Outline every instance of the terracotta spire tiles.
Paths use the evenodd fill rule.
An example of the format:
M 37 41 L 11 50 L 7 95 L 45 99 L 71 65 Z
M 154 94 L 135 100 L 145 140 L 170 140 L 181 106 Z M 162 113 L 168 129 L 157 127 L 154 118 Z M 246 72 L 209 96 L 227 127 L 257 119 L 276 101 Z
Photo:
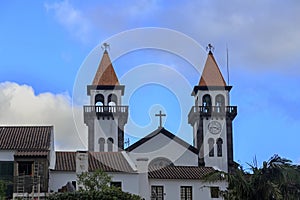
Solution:
M 108 86 L 119 85 L 119 81 L 117 77 L 110 59 L 108 54 L 107 50 L 105 50 L 102 57 L 92 84 L 93 85 L 103 85 Z
M 199 82 L 199 86 L 226 86 L 226 83 L 219 68 L 211 51 L 210 51 L 207 58 L 202 74 L 201 78 Z

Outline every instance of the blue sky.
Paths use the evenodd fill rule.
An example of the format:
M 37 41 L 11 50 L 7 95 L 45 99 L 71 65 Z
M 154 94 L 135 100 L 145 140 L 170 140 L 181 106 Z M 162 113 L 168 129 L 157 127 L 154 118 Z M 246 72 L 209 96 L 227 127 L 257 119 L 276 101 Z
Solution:
M 142 137 L 157 127 L 157 119 L 152 115 L 160 109 L 167 113 L 164 127 L 191 143 L 193 130 L 187 124 L 187 115 L 193 101 L 190 95 L 192 87 L 198 83 L 205 54 L 205 50 L 194 51 L 178 41 L 170 41 L 171 48 L 180 47 L 186 54 L 181 57 L 170 52 L 159 49 L 142 49 L 133 51 L 136 44 L 132 41 L 117 43 L 121 33 L 135 28 L 156 27 L 176 32 L 192 39 L 203 48 L 210 42 L 215 46 L 214 55 L 226 79 L 226 45 L 229 49 L 230 83 L 233 87 L 231 94 L 231 104 L 238 106 L 238 115 L 234 123 L 234 144 L 235 160 L 242 163 L 251 162 L 255 155 L 259 161 L 266 160 L 275 153 L 299 163 L 300 155 L 298 148 L 300 120 L 300 89 L 300 27 L 298 23 L 300 19 L 300 4 L 297 0 L 279 1 L 264 0 L 260 1 L 171 1 L 173 2 L 154 0 L 128 1 L 10 1 L 1 1 L 0 12 L 0 100 L 1 124 L 54 124 L 56 133 L 56 149 L 75 149 L 85 135 L 78 137 L 75 133 L 73 116 L 81 116 L 82 112 L 79 105 L 87 100 L 74 94 L 81 92 L 80 86 L 90 82 L 101 56 L 101 48 L 96 46 L 107 40 L 111 42 L 110 53 L 113 59 L 116 72 L 122 83 L 126 85 L 124 100 L 130 107 L 130 121 L 125 131 L 132 137 Z M 189 55 L 195 60 L 196 66 L 185 60 Z M 152 35 L 153 42 L 162 42 L 162 38 Z M 152 42 L 147 36 L 143 38 L 139 35 L 137 39 Z M 82 126 L 75 120 L 78 130 L 82 130 Z M 174 87 L 174 78 L 180 87 Z M 116 53 L 119 49 L 123 49 L 123 54 Z

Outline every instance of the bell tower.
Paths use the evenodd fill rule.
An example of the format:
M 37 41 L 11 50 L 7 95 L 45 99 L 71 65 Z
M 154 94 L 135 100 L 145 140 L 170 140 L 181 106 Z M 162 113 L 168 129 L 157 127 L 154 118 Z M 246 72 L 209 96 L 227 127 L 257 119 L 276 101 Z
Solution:
M 226 172 L 230 171 L 234 164 L 233 159 L 233 148 L 232 123 L 237 113 L 237 106 L 230 106 L 229 97 L 229 93 L 232 87 L 227 85 L 217 64 L 212 52 L 212 45 L 208 46 L 209 51 L 207 59 L 198 85 L 194 87 L 192 94 L 195 99 L 195 103 L 190 112 L 188 118 L 189 123 L 193 128 L 193 144 L 199 151 L 199 166 L 210 166 Z
M 93 81 L 92 84 L 87 86 L 87 95 L 90 96 L 90 105 L 84 106 L 84 122 L 88 127 L 88 151 L 99 152 L 119 151 L 124 149 L 124 127 L 127 122 L 128 116 L 128 106 L 122 106 L 122 97 L 124 94 L 125 85 L 120 85 L 109 56 L 108 53 L 106 44 L 104 44 L 105 49 Z

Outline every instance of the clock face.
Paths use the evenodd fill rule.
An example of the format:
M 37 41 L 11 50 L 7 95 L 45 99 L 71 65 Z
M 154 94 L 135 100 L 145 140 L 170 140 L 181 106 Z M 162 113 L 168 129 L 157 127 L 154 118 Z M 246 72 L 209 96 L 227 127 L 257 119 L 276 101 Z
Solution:
M 217 134 L 221 132 L 222 127 L 220 122 L 216 121 L 211 121 L 208 125 L 208 129 L 210 133 L 215 134 Z

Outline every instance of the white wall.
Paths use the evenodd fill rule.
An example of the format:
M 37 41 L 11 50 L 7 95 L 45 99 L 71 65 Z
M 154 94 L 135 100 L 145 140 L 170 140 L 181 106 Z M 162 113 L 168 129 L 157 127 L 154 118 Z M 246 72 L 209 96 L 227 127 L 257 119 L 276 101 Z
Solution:
M 114 173 L 107 173 L 112 177 L 112 181 L 118 181 L 122 182 L 122 190 L 126 192 L 128 192 L 139 195 L 139 180 L 138 178 L 139 174 Z M 70 182 L 75 181 L 77 180 L 77 176 L 75 172 L 59 171 L 50 171 L 49 188 L 55 192 L 56 192 L 64 186 L 70 181 Z
M 112 176 L 112 181 L 115 181 L 122 182 L 122 191 L 127 192 L 134 194 L 140 195 L 139 194 L 139 189 L 140 185 L 139 184 L 139 180 L 138 178 L 139 174 L 134 174 L 116 173 L 107 173 Z
M 54 144 L 54 128 L 52 125 L 51 132 L 50 148 L 50 152 L 49 159 L 50 159 L 49 164 L 49 169 L 54 169 L 55 167 L 56 160 L 56 156 Z
M 192 186 L 192 191 L 193 195 L 192 198 L 198 200 L 207 200 L 212 199 L 216 200 L 220 200 L 223 198 L 211 198 L 210 188 L 211 186 L 215 186 L 220 187 L 220 190 L 225 190 L 227 185 L 227 183 L 226 182 L 222 182 L 210 183 L 202 182 L 199 180 L 165 180 L 149 179 L 150 187 L 153 185 L 164 186 L 164 190 L 165 196 L 164 194 L 164 199 L 169 200 L 180 200 L 180 187 L 183 186 Z
M 14 154 L 15 152 L 11 150 L 0 150 L 0 161 L 14 161 Z
M 145 179 L 140 179 L 140 176 L 147 175 L 142 173 L 140 174 L 136 173 L 132 174 L 120 173 L 107 173 L 112 176 L 112 181 L 118 181 L 122 182 L 122 191 L 142 196 L 146 200 L 150 200 L 151 192 L 151 185 L 160 185 L 164 186 L 165 199 L 170 200 L 168 199 L 175 200 L 180 199 L 180 186 L 192 186 L 193 195 L 193 199 L 200 199 L 207 200 L 212 199 L 210 196 L 210 187 L 215 186 L 220 187 L 221 190 L 225 190 L 227 186 L 227 182 L 204 183 L 200 180 L 167 180 L 149 179 L 146 185 L 144 183 Z M 55 192 L 70 181 L 76 181 L 77 179 L 75 172 L 50 171 L 50 180 L 49 184 L 50 190 L 53 190 Z M 217 198 L 218 200 L 223 198 Z
M 100 137 L 105 139 L 104 151 L 107 151 L 108 145 L 107 140 L 108 138 L 112 138 L 114 142 L 113 145 L 113 151 L 118 151 L 118 117 L 113 118 L 115 119 L 109 118 L 111 119 L 104 118 L 104 121 L 101 117 L 100 120 L 94 119 L 94 132 L 95 130 L 94 139 L 94 149 L 97 153 L 99 150 L 99 142 L 98 142 Z
M 204 156 L 205 166 L 210 166 L 223 171 L 228 172 L 227 157 L 227 146 L 226 127 L 226 120 L 225 118 L 221 119 L 217 119 L 213 119 L 221 123 L 222 127 L 221 133 L 217 134 L 213 134 L 208 131 L 208 125 L 209 123 L 212 119 L 207 120 L 205 119 L 203 120 L 204 134 L 204 142 L 203 140 L 204 148 Z M 222 157 L 218 157 L 217 154 L 217 147 L 216 142 L 219 137 L 223 140 L 222 149 Z M 209 146 L 208 142 L 209 138 L 213 138 L 214 140 L 214 157 L 209 157 Z
M 70 182 L 78 180 L 75 172 L 59 171 L 50 171 L 49 178 L 49 187 L 50 191 L 53 190 L 51 191 L 57 192 L 61 187 L 65 185 L 70 181 Z
M 226 116 L 222 118 L 213 115 L 208 119 L 203 119 L 203 138 L 204 158 L 205 166 L 210 166 L 221 170 L 226 172 L 228 171 L 227 156 L 227 143 L 226 128 L 227 130 L 226 123 Z M 205 91 L 207 90 L 201 91 L 199 90 L 194 98 L 198 98 L 198 106 L 202 106 L 202 99 L 204 95 L 208 94 L 211 96 L 211 100 L 212 106 L 215 106 L 215 99 L 218 94 L 220 94 L 224 96 L 225 102 L 225 106 L 228 106 L 230 104 L 229 99 L 229 92 L 225 90 L 213 90 Z M 221 132 L 217 134 L 213 134 L 208 131 L 208 125 L 212 120 L 220 122 L 222 126 L 222 130 Z M 219 137 L 223 140 L 222 151 L 222 157 L 218 157 L 217 154 L 217 147 L 216 142 Z M 210 138 L 214 139 L 214 157 L 209 157 L 209 148 L 208 139 Z M 194 137 L 196 136 L 198 125 L 199 124 L 195 123 L 193 129 L 194 133 Z
M 198 145 L 197 140 L 197 133 L 198 129 L 197 131 L 199 124 L 198 123 L 200 122 L 196 121 L 195 122 L 193 126 L 193 144 L 195 148 L 199 148 L 196 146 Z
M 190 151 L 190 150 L 176 142 L 172 140 L 168 137 L 162 134 L 157 135 L 138 147 L 131 151 L 129 154 L 133 161 L 136 162 L 136 159 L 141 157 L 144 158 L 148 158 L 148 164 L 154 159 L 160 157 L 166 158 L 170 160 L 175 164 L 173 165 L 182 166 L 187 166 L 185 165 L 193 166 L 198 166 L 198 155 Z

